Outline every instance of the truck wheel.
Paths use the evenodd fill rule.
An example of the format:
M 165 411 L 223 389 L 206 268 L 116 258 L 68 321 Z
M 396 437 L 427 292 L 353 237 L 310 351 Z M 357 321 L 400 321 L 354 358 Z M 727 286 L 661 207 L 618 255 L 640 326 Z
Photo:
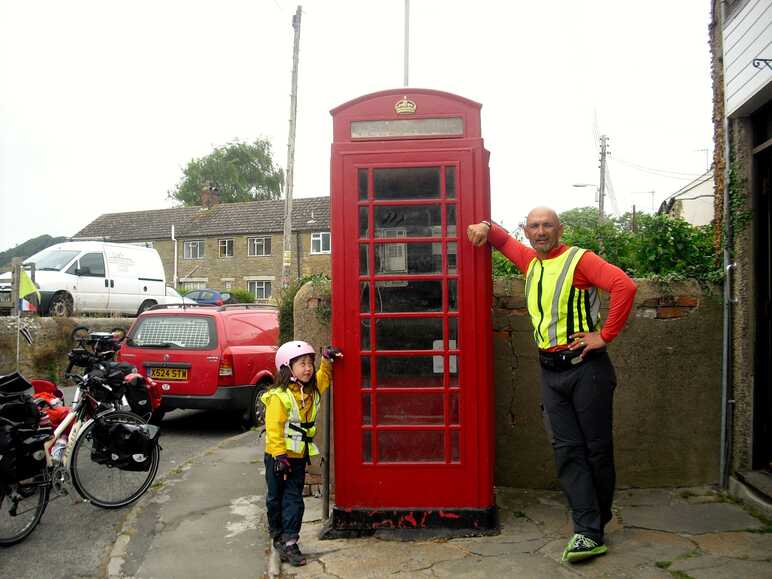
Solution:
M 156 305 L 157 302 L 153 300 L 146 300 L 144 301 L 143 301 L 139 308 L 137 312 L 137 315 L 139 315 L 151 307 L 155 305 Z
M 248 428 L 258 427 L 263 425 L 265 421 L 265 405 L 261 402 L 260 397 L 265 391 L 269 389 L 271 385 L 268 383 L 263 382 L 258 384 L 254 389 L 251 399 L 251 403 L 245 414 L 245 426 Z
M 70 317 L 73 312 L 73 305 L 72 298 L 66 293 L 62 293 L 55 295 L 50 304 L 48 312 L 51 317 Z

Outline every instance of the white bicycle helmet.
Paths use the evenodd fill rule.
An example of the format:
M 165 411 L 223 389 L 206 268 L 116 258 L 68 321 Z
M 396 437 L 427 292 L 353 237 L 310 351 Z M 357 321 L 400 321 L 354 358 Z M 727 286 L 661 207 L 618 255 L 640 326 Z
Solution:
M 315 357 L 315 350 L 311 345 L 304 341 L 295 340 L 282 344 L 276 352 L 275 361 L 277 372 L 280 372 L 282 366 L 290 366 L 291 361 L 297 357 L 309 354 Z

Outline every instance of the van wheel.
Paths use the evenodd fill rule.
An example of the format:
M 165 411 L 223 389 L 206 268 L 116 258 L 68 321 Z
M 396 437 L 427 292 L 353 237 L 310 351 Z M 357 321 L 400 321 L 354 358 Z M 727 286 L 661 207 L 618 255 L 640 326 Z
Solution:
M 261 402 L 260 398 L 264 392 L 270 388 L 270 384 L 264 382 L 259 384 L 254 388 L 251 400 L 251 404 L 245 414 L 245 426 L 248 428 L 259 427 L 265 424 L 265 405 Z
M 50 316 L 55 317 L 70 317 L 73 312 L 73 304 L 72 299 L 67 293 L 61 293 L 56 295 L 55 295 L 50 304 L 48 311 Z
M 153 306 L 156 305 L 157 302 L 153 300 L 147 300 L 143 301 L 139 308 L 137 312 L 137 315 L 139 315 Z

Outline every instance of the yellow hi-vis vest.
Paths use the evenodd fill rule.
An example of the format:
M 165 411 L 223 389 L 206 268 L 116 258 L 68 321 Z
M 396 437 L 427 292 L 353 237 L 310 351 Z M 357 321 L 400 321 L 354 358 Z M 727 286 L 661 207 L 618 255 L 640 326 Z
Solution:
M 312 440 L 316 432 L 315 420 L 320 406 L 321 397 L 318 391 L 314 392 L 311 414 L 309 422 L 301 422 L 298 405 L 292 393 L 288 389 L 274 388 L 265 392 L 260 398 L 262 403 L 267 407 L 271 396 L 277 396 L 283 403 L 288 417 L 284 429 L 284 440 L 286 449 L 301 455 L 305 455 L 307 450 L 309 456 L 315 456 L 319 454 L 319 450 Z
M 551 259 L 541 260 L 534 258 L 527 269 L 525 290 L 528 310 L 533 324 L 535 341 L 539 349 L 545 349 L 569 343 L 569 336 L 579 331 L 595 331 L 598 327 L 600 302 L 597 288 L 582 290 L 573 287 L 574 272 L 579 261 L 586 250 L 575 247 L 571 247 L 560 255 Z

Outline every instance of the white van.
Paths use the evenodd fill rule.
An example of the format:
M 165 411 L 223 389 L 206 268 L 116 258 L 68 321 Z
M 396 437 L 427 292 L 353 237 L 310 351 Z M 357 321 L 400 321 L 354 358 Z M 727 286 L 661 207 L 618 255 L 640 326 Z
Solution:
M 40 312 L 54 316 L 69 316 L 75 313 L 117 313 L 135 315 L 156 304 L 165 302 L 166 285 L 164 269 L 158 252 L 154 249 L 136 245 L 89 241 L 74 241 L 54 245 L 30 257 L 25 263 L 35 262 L 35 281 L 41 293 Z M 2 279 L 0 283 L 8 283 L 9 279 Z

